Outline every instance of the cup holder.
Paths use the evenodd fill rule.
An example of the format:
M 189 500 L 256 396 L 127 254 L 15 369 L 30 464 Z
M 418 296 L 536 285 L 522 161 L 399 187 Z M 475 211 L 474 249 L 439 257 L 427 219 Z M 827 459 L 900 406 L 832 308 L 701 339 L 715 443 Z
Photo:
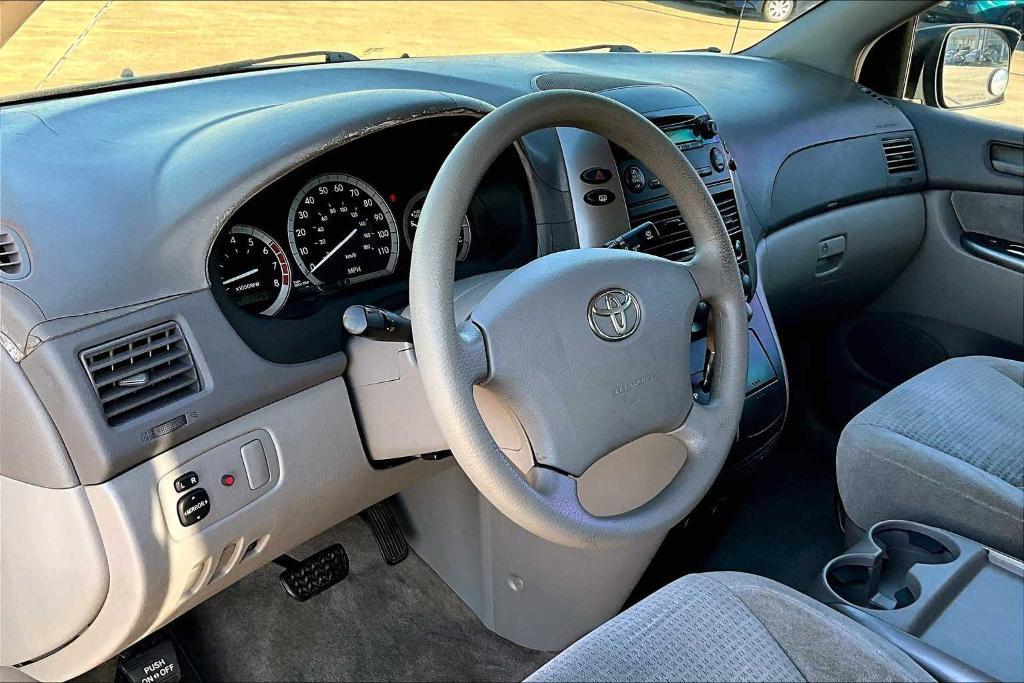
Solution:
M 872 528 L 865 543 L 873 544 L 875 551 L 849 553 L 833 559 L 825 568 L 825 581 L 829 589 L 842 600 L 863 608 L 879 610 L 897 610 L 911 605 L 920 597 L 921 586 L 910 571 L 916 565 L 939 565 L 954 561 L 958 554 L 953 544 L 946 542 L 926 528 L 904 522 L 881 522 Z

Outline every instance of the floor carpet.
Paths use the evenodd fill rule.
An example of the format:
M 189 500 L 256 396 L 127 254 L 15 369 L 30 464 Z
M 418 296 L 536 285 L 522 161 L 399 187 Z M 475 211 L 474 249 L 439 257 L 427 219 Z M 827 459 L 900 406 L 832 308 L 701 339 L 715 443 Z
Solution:
M 802 435 L 788 427 L 780 443 L 749 483 L 730 490 L 727 499 L 711 493 L 693 514 L 688 525 L 679 525 L 671 531 L 627 602 L 631 605 L 685 574 L 710 571 L 740 571 L 770 578 L 813 596 L 818 575 L 828 561 L 845 550 L 845 537 L 836 520 L 835 503 L 834 442 Z
M 845 540 L 836 518 L 834 455 L 794 439 L 785 439 L 769 463 L 754 480 L 746 497 L 729 518 L 720 538 L 707 555 L 702 569 L 706 571 L 729 570 L 746 572 L 770 578 L 803 592 L 811 592 L 825 564 L 845 550 Z
M 358 680 L 473 680 L 520 681 L 551 658 L 551 654 L 524 649 L 490 632 L 437 575 L 414 552 L 401 564 L 388 568 L 381 559 L 371 533 L 359 518 L 350 519 L 293 551 L 293 557 L 304 558 L 331 543 L 343 543 L 350 558 L 350 577 L 303 604 L 289 597 L 278 582 L 279 566 L 267 565 L 179 618 L 172 628 L 203 681 Z

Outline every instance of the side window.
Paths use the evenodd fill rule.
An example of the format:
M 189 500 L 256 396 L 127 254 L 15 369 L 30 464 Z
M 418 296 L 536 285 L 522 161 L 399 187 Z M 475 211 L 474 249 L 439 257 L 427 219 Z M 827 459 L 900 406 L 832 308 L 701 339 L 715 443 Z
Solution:
M 909 99 L 941 108 L 958 110 L 967 115 L 987 120 L 1024 126 L 1024 49 L 1020 34 L 1024 21 L 1024 0 L 943 0 L 918 16 L 905 96 Z

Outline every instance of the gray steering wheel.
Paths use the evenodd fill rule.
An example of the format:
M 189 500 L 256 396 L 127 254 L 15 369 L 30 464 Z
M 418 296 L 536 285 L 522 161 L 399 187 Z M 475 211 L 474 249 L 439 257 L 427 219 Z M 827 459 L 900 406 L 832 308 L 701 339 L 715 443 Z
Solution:
M 436 176 L 422 210 L 410 274 L 410 301 L 418 364 L 429 405 L 457 461 L 476 488 L 503 514 L 525 529 L 553 543 L 582 549 L 620 545 L 669 530 L 696 506 L 718 474 L 734 440 L 742 408 L 747 370 L 747 319 L 739 272 L 727 232 L 704 184 L 673 143 L 650 120 L 604 96 L 572 91 L 550 91 L 521 96 L 486 115 L 458 142 Z M 502 152 L 528 132 L 557 125 L 595 132 L 624 148 L 648 166 L 674 199 L 694 239 L 697 254 L 685 265 L 630 250 L 578 249 L 546 255 L 509 274 L 477 305 L 467 320 L 455 321 L 453 298 L 455 249 L 462 220 L 482 176 Z M 610 517 L 593 516 L 580 503 L 575 482 L 593 463 L 619 447 L 651 433 L 671 434 L 686 448 L 686 463 L 659 494 L 636 509 Z M 524 476 L 495 443 L 474 402 L 473 386 L 483 385 L 506 401 L 525 430 L 534 453 L 534 466 Z M 708 404 L 694 403 L 689 370 L 690 326 L 700 300 L 710 304 L 716 349 Z

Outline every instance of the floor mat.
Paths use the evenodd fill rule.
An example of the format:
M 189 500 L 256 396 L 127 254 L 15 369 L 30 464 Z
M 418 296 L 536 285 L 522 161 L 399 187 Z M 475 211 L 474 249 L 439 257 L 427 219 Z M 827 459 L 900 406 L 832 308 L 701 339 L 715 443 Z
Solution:
M 825 439 L 805 439 L 791 432 L 784 435 L 782 441 L 750 483 L 733 492 L 728 503 L 711 494 L 692 516 L 690 525 L 678 525 L 669 534 L 627 602 L 628 607 L 685 574 L 709 571 L 739 571 L 770 578 L 805 593 L 811 592 L 819 573 L 827 562 L 845 550 L 844 535 L 836 522 L 835 503 L 834 446 Z
M 522 648 L 488 631 L 454 593 L 414 552 L 401 564 L 388 568 L 382 561 L 371 533 L 362 521 L 354 517 L 294 550 L 291 555 L 302 559 L 331 543 L 343 543 L 350 558 L 350 575 L 346 580 L 303 604 L 288 597 L 278 581 L 279 567 L 269 564 L 184 615 L 172 627 L 204 680 L 261 681 L 300 680 L 522 680 L 554 655 Z
M 755 479 L 747 496 L 727 521 L 722 537 L 705 558 L 703 571 L 731 570 L 747 572 L 770 578 L 803 592 L 810 591 L 825 564 L 845 550 L 845 540 L 836 518 L 834 456 L 802 441 L 784 439 L 766 467 Z

